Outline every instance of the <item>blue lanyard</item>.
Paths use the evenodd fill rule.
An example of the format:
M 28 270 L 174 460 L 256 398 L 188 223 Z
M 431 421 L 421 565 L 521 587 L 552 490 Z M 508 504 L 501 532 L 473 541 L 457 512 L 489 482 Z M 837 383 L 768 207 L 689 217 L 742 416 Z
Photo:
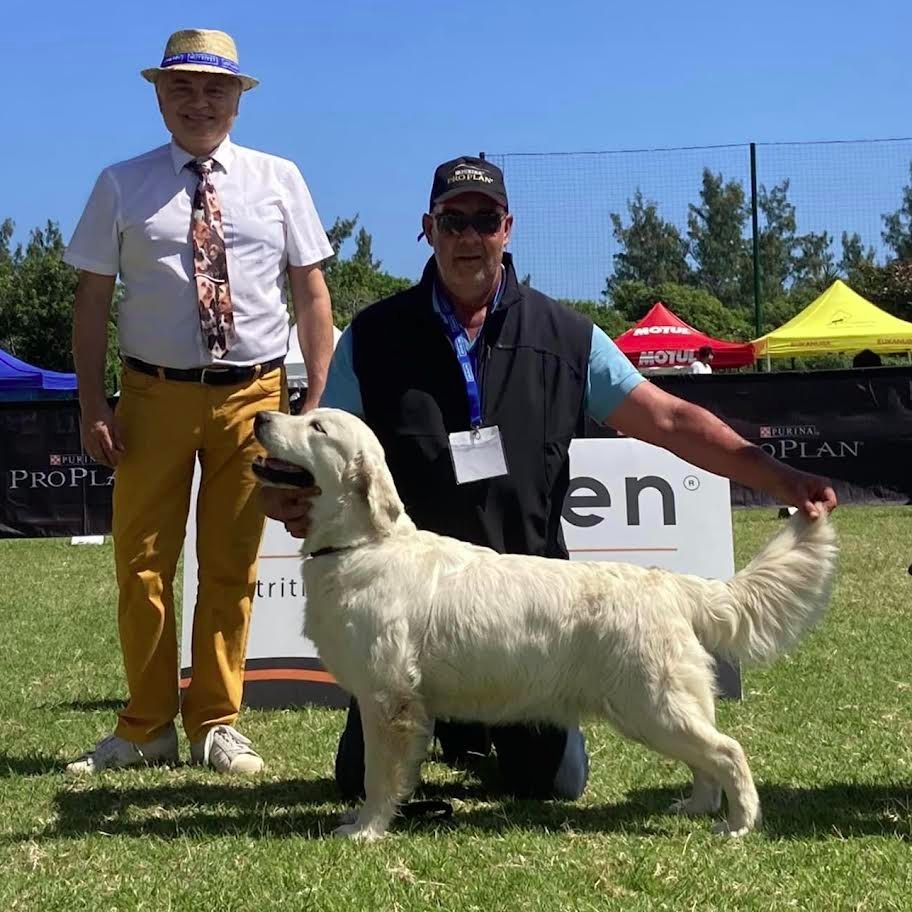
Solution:
M 465 384 L 469 407 L 471 427 L 475 429 L 480 428 L 482 421 L 481 398 L 469 350 L 469 343 L 463 328 L 456 318 L 451 305 L 444 295 L 440 294 L 435 284 L 433 292 L 434 302 L 444 325 L 448 337 L 453 345 L 461 370 Z

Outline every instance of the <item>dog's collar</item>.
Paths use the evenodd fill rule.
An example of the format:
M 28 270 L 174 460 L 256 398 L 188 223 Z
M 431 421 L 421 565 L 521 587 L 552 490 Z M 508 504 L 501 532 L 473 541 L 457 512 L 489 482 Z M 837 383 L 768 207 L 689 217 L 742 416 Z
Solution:
M 312 558 L 316 558 L 342 552 L 344 551 L 353 550 L 352 546 L 347 547 L 326 547 L 313 552 L 309 556 Z

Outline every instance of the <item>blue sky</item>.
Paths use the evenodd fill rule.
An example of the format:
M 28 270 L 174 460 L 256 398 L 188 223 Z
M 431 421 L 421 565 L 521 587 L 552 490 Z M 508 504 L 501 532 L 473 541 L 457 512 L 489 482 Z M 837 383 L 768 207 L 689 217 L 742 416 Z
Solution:
M 765 4 L 721 2 L 533 2 L 467 3 L 413 2 L 255 3 L 219 2 L 211 15 L 189 14 L 187 2 L 128 3 L 103 1 L 6 5 L 0 25 L 0 55 L 7 78 L 0 99 L 4 140 L 0 145 L 0 215 L 15 219 L 18 239 L 50 217 L 69 235 L 99 169 L 166 141 L 151 87 L 137 75 L 140 68 L 158 63 L 168 33 L 182 27 L 217 27 L 235 35 L 243 69 L 261 79 L 262 85 L 244 97 L 234 140 L 296 160 L 306 176 L 325 224 L 357 212 L 374 237 L 375 254 L 391 272 L 417 276 L 428 250 L 415 242 L 434 165 L 459 153 L 565 152 L 736 143 L 912 136 L 912 70 L 908 50 L 912 5 L 905 0 L 871 0 L 864 4 L 815 0 L 768 0 Z M 518 259 L 527 250 L 532 264 L 519 262 L 520 271 L 536 271 L 554 245 L 572 241 L 574 221 L 554 216 L 555 236 L 549 236 L 549 212 L 540 213 L 537 244 L 521 234 L 523 213 L 514 194 Z M 688 190 L 672 179 L 679 160 L 671 160 L 671 170 L 643 191 L 679 209 Z M 877 161 L 868 169 L 877 203 L 894 184 L 907 165 L 904 151 L 889 162 L 890 183 L 879 184 Z M 594 281 L 546 290 L 589 293 Z M 608 198 L 629 195 L 630 187 L 598 188 Z M 578 195 L 589 189 L 582 171 Z

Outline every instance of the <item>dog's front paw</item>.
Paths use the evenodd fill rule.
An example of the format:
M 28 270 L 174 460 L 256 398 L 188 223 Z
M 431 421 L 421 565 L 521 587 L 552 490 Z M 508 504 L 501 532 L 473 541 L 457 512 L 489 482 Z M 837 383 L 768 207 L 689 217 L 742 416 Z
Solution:
M 383 831 L 379 831 L 371 826 L 362 826 L 356 822 L 344 824 L 336 828 L 333 832 L 333 836 L 341 838 L 346 838 L 358 841 L 371 842 L 378 840 L 384 835 Z
M 713 825 L 713 830 L 714 834 L 729 838 L 741 838 L 752 832 L 755 828 L 754 826 L 745 824 L 741 825 L 732 823 L 727 820 L 723 820 Z
M 717 813 L 721 806 L 721 801 L 712 798 L 696 799 L 692 795 L 691 797 L 674 801 L 668 808 L 668 813 L 692 817 L 700 816 L 713 815 Z
M 731 838 L 741 838 L 758 829 L 762 824 L 762 813 L 758 805 L 742 813 L 738 813 L 714 825 L 713 833 Z
M 355 823 L 357 820 L 359 812 L 358 808 L 352 808 L 340 814 L 339 819 L 340 824 L 346 825 Z

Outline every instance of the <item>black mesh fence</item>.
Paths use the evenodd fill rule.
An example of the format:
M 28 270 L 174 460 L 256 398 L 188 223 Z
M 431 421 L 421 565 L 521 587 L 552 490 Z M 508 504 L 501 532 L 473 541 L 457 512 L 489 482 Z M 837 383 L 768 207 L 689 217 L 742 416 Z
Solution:
M 644 205 L 652 203 L 661 219 L 676 227 L 687 249 L 691 283 L 699 284 L 699 260 L 688 232 L 692 206 L 700 206 L 705 171 L 722 178 L 722 185 L 738 184 L 743 203 L 740 234 L 745 257 L 751 258 L 751 147 L 742 145 L 582 153 L 488 154 L 504 171 L 516 226 L 511 244 L 520 275 L 530 274 L 532 285 L 555 297 L 598 301 L 604 297 L 607 279 L 615 273 L 618 254 L 625 250 L 615 231 L 611 215 L 619 217 L 624 228 L 631 223 L 629 205 L 640 193 Z M 782 228 L 798 239 L 809 238 L 807 251 L 796 245 L 793 257 L 817 257 L 806 269 L 818 269 L 820 281 L 842 274 L 844 257 L 843 234 L 856 254 L 882 261 L 893 253 L 884 240 L 885 216 L 902 208 L 904 188 L 910 184 L 912 139 L 789 144 L 755 144 L 760 232 L 766 230 L 768 217 L 792 214 L 795 226 Z M 768 298 L 782 285 L 774 275 L 760 294 Z M 785 210 L 777 204 L 774 188 L 784 189 Z M 786 288 L 795 276 L 784 277 Z

